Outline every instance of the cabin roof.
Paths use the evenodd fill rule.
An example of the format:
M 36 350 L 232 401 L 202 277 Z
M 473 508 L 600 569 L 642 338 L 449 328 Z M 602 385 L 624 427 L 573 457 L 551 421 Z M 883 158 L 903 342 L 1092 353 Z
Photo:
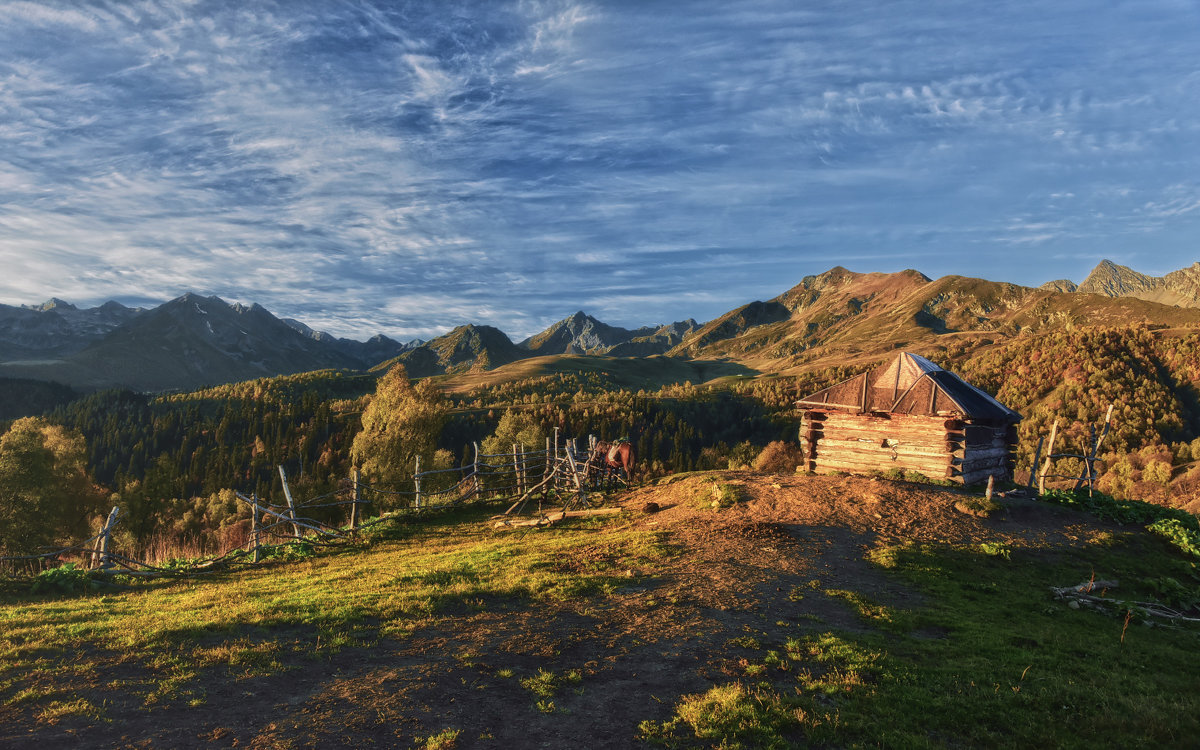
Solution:
M 896 358 L 874 369 L 800 399 L 796 404 L 802 408 L 853 412 L 858 413 L 879 412 L 931 416 L 955 416 L 968 419 L 1014 423 L 1021 419 L 1020 414 L 1005 406 L 981 389 L 967 382 L 957 375 L 916 354 L 901 352 Z

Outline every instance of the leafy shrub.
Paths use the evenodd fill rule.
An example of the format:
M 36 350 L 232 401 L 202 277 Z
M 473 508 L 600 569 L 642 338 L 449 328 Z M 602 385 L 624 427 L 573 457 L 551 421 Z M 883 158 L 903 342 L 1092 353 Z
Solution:
M 762 450 L 754 460 L 751 466 L 756 471 L 775 473 L 787 473 L 794 472 L 797 467 L 802 464 L 804 457 L 798 445 L 781 441 L 772 441 Z
M 979 545 L 980 550 L 983 554 L 994 557 L 1000 557 L 1006 560 L 1011 560 L 1011 549 L 1006 545 L 999 542 L 984 542 Z
M 1200 557 L 1200 534 L 1185 527 L 1177 518 L 1162 518 L 1146 527 L 1152 532 L 1164 538 L 1180 550 L 1194 557 Z
M 313 543 L 302 540 L 279 545 L 260 547 L 262 559 L 297 560 L 307 559 L 315 555 L 316 550 Z
M 33 583 L 32 588 L 33 593 L 74 593 L 92 590 L 98 586 L 92 579 L 88 571 L 79 568 L 72 562 L 67 564 L 40 572 Z

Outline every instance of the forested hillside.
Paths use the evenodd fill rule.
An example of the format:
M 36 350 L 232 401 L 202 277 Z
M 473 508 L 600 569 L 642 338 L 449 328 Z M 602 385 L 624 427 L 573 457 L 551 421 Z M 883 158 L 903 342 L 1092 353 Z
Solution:
M 141 543 L 157 535 L 210 543 L 241 514 L 232 491 L 282 500 L 277 465 L 285 466 L 294 492 L 306 498 L 334 491 L 352 472 L 350 448 L 380 373 L 319 372 L 257 380 L 183 394 L 152 396 L 119 390 L 91 394 L 45 413 L 48 421 L 78 432 L 85 440 L 89 474 L 126 511 L 125 532 Z M 914 349 L 984 388 L 1023 414 L 1018 470 L 1028 469 L 1035 446 L 1055 418 L 1060 419 L 1060 449 L 1082 453 L 1090 430 L 1113 404 L 1113 426 L 1102 451 L 1100 489 L 1116 496 L 1200 510 L 1200 331 L 1139 325 L 1126 327 L 1062 327 L 998 341 L 988 338 Z M 449 418 L 436 440 L 443 460 L 457 466 L 470 460 L 473 444 L 493 435 L 503 414 L 517 410 L 545 436 L 557 429 L 565 437 L 631 438 L 645 475 L 746 465 L 771 441 L 795 439 L 794 399 L 870 367 L 859 352 L 856 364 L 807 370 L 795 376 L 722 377 L 705 385 L 686 382 L 631 388 L 628 368 L 604 372 L 600 358 L 581 369 L 485 382 L 465 376 L 435 378 L 448 401 Z M 1068 458 L 1059 467 L 1066 474 L 1081 468 Z M 675 360 L 662 360 L 663 369 L 682 373 Z M 648 373 L 653 360 L 637 365 Z M 882 350 L 875 362 L 892 355 Z

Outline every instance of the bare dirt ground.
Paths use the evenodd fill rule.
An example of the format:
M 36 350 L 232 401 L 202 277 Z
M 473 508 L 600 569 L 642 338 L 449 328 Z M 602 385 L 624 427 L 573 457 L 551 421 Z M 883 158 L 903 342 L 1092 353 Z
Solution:
M 56 724 L 39 723 L 21 706 L 0 708 L 0 746 L 15 748 L 92 747 L 185 748 L 195 747 L 308 748 L 412 747 L 445 729 L 459 730 L 456 747 L 624 748 L 641 746 L 635 736 L 640 721 L 668 719 L 679 697 L 739 678 L 747 650 L 734 641 L 751 636 L 768 644 L 807 633 L 867 628 L 846 604 L 816 589 L 850 589 L 886 606 L 919 607 L 921 595 L 863 558 L 877 544 L 902 542 L 1003 543 L 1067 546 L 1110 527 L 1078 514 L 1023 500 L 1002 500 L 1003 510 L 985 519 L 955 509 L 964 496 L 948 490 L 865 478 L 786 476 L 711 471 L 632 490 L 616 499 L 630 511 L 627 524 L 661 532 L 678 553 L 653 571 L 629 571 L 629 583 L 614 596 L 549 604 L 510 600 L 489 602 L 485 610 L 457 611 L 404 639 L 381 639 L 371 647 L 352 647 L 271 676 L 246 678 L 215 669 L 204 675 L 199 705 L 176 701 L 146 707 L 141 698 L 103 687 L 121 676 L 110 672 L 93 677 L 94 703 L 104 706 L 104 721 L 69 716 Z M 560 677 L 550 708 L 519 681 L 547 669 Z M 714 509 L 708 503 L 714 483 L 732 484 L 743 497 L 734 507 Z M 560 678 L 577 669 L 577 682 Z M 605 555 L 599 546 L 586 554 Z M 803 587 L 804 597 L 788 595 Z

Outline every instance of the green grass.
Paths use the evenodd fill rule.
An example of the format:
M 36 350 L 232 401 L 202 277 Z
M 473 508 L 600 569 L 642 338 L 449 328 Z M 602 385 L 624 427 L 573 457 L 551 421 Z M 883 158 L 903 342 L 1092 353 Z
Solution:
M 261 677 L 289 677 L 341 652 L 409 638 L 420 631 L 455 632 L 462 640 L 427 656 L 481 696 L 509 695 L 530 722 L 568 722 L 606 688 L 608 662 L 636 671 L 661 669 L 656 656 L 689 643 L 720 667 L 679 676 L 705 675 L 712 683 L 653 696 L 643 714 L 623 717 L 629 734 L 663 747 L 780 748 L 794 746 L 875 747 L 1179 747 L 1200 736 L 1200 695 L 1193 678 L 1200 670 L 1200 634 L 1194 626 L 1149 626 L 1121 602 L 1157 600 L 1183 609 L 1200 603 L 1200 571 L 1194 558 L 1140 529 L 1079 533 L 1074 541 L 1054 549 L 1011 540 L 945 545 L 894 544 L 861 551 L 873 570 L 873 587 L 816 568 L 772 582 L 768 599 L 722 610 L 717 618 L 673 586 L 689 562 L 662 532 L 637 529 L 624 517 L 597 518 L 526 533 L 492 530 L 485 509 L 469 509 L 377 528 L 368 544 L 208 579 L 167 580 L 116 593 L 69 586 L 46 593 L 6 593 L 0 600 L 0 711 L 42 724 L 115 723 L 122 713 L 103 696 L 125 696 L 147 710 L 207 705 L 206 684 L 255 686 Z M 471 638 L 475 614 L 507 626 L 508 613 L 551 617 L 559 605 L 569 613 L 552 641 L 533 643 L 520 659 Z M 1070 608 L 1048 589 L 1094 579 L 1120 581 L 1109 613 Z M 451 747 L 477 737 L 465 711 L 409 735 L 417 747 Z M 622 618 L 603 620 L 588 613 L 617 603 L 641 625 L 617 638 L 610 629 Z M 648 591 L 631 568 L 660 577 L 661 590 Z M 696 491 L 710 497 L 713 480 L 700 479 Z M 852 614 L 851 620 L 829 616 L 829 607 Z M 885 591 L 908 591 L 898 605 Z M 579 657 L 592 637 L 597 651 Z
M 639 733 L 648 742 L 669 747 L 690 747 L 698 740 L 730 748 L 824 745 L 855 747 L 1157 747 L 1191 745 L 1200 730 L 1200 691 L 1195 691 L 1194 676 L 1200 668 L 1200 635 L 1195 628 L 1150 627 L 1093 611 L 1072 609 L 1048 596 L 1048 588 L 1099 578 L 1120 578 L 1123 598 L 1151 598 L 1183 580 L 1179 590 L 1196 591 L 1197 567 L 1141 534 L 1127 533 L 1095 538 L 1066 551 L 982 546 L 901 546 L 876 548 L 869 559 L 924 593 L 927 605 L 907 611 L 881 606 L 856 591 L 825 589 L 824 593 L 844 601 L 874 628 L 864 632 L 827 632 L 766 643 L 743 679 L 680 698 L 670 720 L 643 722 Z M 745 638 L 737 646 L 759 645 Z
M 606 596 L 631 582 L 622 572 L 631 568 L 645 569 L 673 554 L 657 532 L 623 530 L 615 519 L 608 528 L 594 523 L 539 532 L 534 540 L 511 532 L 493 532 L 486 520 L 486 508 L 454 512 L 379 532 L 373 544 L 206 579 L 165 580 L 117 594 L 8 594 L 0 599 L 0 706 L 29 702 L 42 684 L 69 684 L 68 674 L 78 663 L 142 665 L 148 676 L 135 687 L 145 705 L 177 701 L 200 706 L 206 698 L 196 684 L 205 670 L 219 669 L 235 679 L 281 673 L 301 662 L 386 638 L 401 638 L 447 617 L 484 610 L 493 602 L 574 601 Z M 82 698 L 67 690 L 37 698 L 51 712 L 65 713 Z M 591 560 L 598 541 L 603 544 L 603 556 Z

